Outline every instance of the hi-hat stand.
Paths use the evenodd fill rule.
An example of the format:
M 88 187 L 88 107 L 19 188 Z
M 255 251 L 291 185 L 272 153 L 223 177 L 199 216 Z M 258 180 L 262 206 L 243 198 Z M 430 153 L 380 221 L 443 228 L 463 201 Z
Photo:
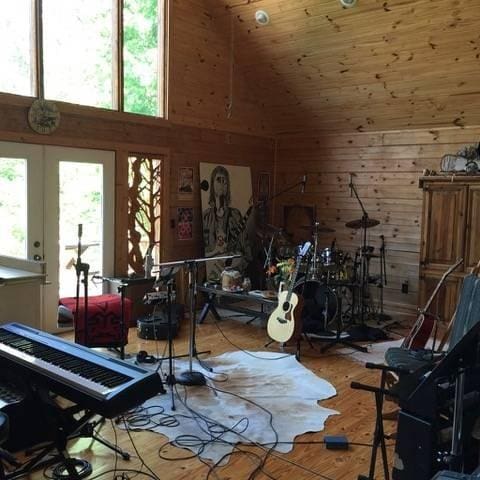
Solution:
M 196 303 L 198 264 L 213 261 L 230 261 L 236 258 L 240 258 L 240 255 L 229 255 L 227 256 L 209 257 L 162 263 L 155 266 L 163 268 L 168 267 L 182 267 L 188 269 L 189 299 L 189 311 L 190 321 L 189 344 L 189 369 L 181 373 L 176 379 L 173 375 L 173 365 L 170 374 L 170 382 L 181 384 L 191 386 L 195 385 L 200 386 L 206 384 L 205 376 L 200 372 L 193 370 L 193 357 L 195 357 L 201 366 L 211 372 L 211 368 L 204 364 L 198 357 L 199 354 L 208 352 L 198 352 L 196 346 L 196 328 L 195 309 Z

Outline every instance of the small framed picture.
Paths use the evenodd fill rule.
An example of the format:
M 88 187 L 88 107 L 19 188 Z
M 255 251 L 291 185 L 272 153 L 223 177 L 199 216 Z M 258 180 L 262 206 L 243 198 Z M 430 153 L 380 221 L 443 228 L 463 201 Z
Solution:
M 178 240 L 193 240 L 193 208 L 189 207 L 182 207 L 177 209 L 177 236 Z
M 189 167 L 180 167 L 178 173 L 178 193 L 182 196 L 189 197 L 193 197 L 193 176 L 194 172 L 193 168 Z

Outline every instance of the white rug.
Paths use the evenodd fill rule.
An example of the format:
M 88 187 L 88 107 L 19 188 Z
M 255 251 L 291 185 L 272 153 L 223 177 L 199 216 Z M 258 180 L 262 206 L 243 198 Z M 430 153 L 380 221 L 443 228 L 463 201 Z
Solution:
M 213 368 L 214 373 L 206 372 L 194 361 L 194 370 L 200 371 L 209 377 L 208 387 L 190 387 L 176 386 L 179 395 L 175 397 L 176 411 L 171 411 L 171 393 L 157 396 L 143 403 L 144 413 L 155 413 L 161 405 L 167 415 L 175 415 L 179 425 L 167 427 L 153 424 L 160 419 L 153 417 L 151 422 L 137 427 L 162 433 L 172 441 L 183 435 L 197 437 L 208 443 L 212 433 L 219 437 L 220 442 L 211 442 L 204 445 L 192 444 L 188 448 L 205 459 L 217 462 L 234 448 L 230 443 L 244 442 L 254 442 L 273 445 L 277 440 L 281 442 L 292 442 L 297 435 L 307 432 L 315 432 L 323 430 L 326 418 L 339 412 L 319 406 L 317 401 L 333 397 L 337 392 L 330 383 L 318 377 L 296 360 L 294 356 L 268 352 L 250 352 L 252 355 L 239 351 L 226 353 L 220 356 L 208 359 L 208 365 Z M 187 370 L 188 362 L 176 360 L 175 365 L 175 374 Z M 281 452 L 289 452 L 294 446 L 287 444 L 278 444 L 275 449 Z M 168 362 L 163 362 L 162 371 L 167 374 Z M 225 433 L 219 425 L 235 431 Z M 214 391 L 214 387 L 227 393 Z

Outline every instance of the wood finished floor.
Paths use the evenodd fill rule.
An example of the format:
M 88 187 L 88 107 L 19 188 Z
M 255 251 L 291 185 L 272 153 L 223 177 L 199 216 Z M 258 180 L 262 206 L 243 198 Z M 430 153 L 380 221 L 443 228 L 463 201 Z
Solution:
M 374 424 L 374 400 L 371 394 L 350 389 L 350 383 L 354 381 L 377 384 L 378 375 L 355 362 L 346 355 L 335 355 L 336 346 L 323 356 L 318 351 L 319 343 L 313 351 L 307 342 L 302 342 L 302 363 L 319 376 L 331 382 L 339 392 L 334 398 L 321 402 L 322 406 L 338 410 L 340 415 L 328 418 L 325 431 L 297 436 L 297 442 L 321 441 L 325 435 L 347 435 L 350 442 L 371 443 Z M 260 471 L 256 478 L 262 480 L 269 478 L 284 480 L 331 478 L 337 480 L 357 479 L 358 474 L 367 474 L 371 449 L 363 446 L 350 446 L 349 451 L 330 451 L 320 444 L 297 444 L 291 453 L 268 458 L 264 467 L 270 477 Z M 167 438 L 159 434 L 142 431 L 131 433 L 131 437 L 146 464 L 163 480 L 194 480 L 207 478 L 209 468 L 196 459 L 172 461 L 160 459 L 158 453 L 160 446 L 166 442 Z M 264 328 L 256 322 L 247 326 L 236 320 L 223 320 L 219 325 L 227 337 L 237 346 L 254 351 L 265 350 L 264 346 L 268 339 Z M 115 467 L 115 457 L 111 451 L 99 443 L 86 438 L 69 443 L 69 451 L 72 456 L 86 459 L 92 463 L 93 473 L 90 478 Z M 211 350 L 213 356 L 236 349 L 222 335 L 210 316 L 205 323 L 197 328 L 197 345 L 200 350 Z M 256 463 L 243 455 L 234 457 L 226 466 L 216 470 L 209 478 L 227 480 L 237 480 L 248 479 Z M 108 421 L 101 431 L 101 435 L 113 442 L 117 441 L 120 446 L 132 454 L 131 461 L 117 460 L 117 469 L 139 469 L 141 466 L 127 433 L 119 428 L 114 429 Z M 165 347 L 165 342 L 146 341 L 138 338 L 135 329 L 130 330 L 127 351 L 134 354 L 142 349 L 151 354 L 162 353 Z M 188 352 L 188 324 L 184 323 L 175 342 L 175 349 L 178 354 Z M 168 446 L 164 453 L 174 458 L 189 456 L 188 451 Z M 386 432 L 395 430 L 395 423 L 386 421 Z M 287 462 L 294 462 L 318 473 L 311 473 Z M 381 466 L 378 461 L 376 479 L 382 479 Z M 37 472 L 30 477 L 36 480 L 44 477 L 42 472 Z M 260 455 L 265 454 L 259 448 L 248 448 Z M 277 351 L 278 344 L 272 344 L 267 350 Z M 390 462 L 393 454 L 393 448 L 388 448 Z M 112 479 L 113 472 L 100 477 Z

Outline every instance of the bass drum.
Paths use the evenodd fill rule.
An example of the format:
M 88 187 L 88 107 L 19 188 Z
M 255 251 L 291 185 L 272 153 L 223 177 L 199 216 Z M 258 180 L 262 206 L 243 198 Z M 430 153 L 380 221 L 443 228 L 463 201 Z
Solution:
M 323 283 L 316 280 L 308 280 L 302 279 L 295 284 L 294 289 L 295 293 L 303 297 L 304 304 L 301 317 L 303 333 L 309 333 L 320 334 L 328 330 L 335 325 L 330 325 L 337 316 L 338 308 L 338 300 L 334 291 Z

